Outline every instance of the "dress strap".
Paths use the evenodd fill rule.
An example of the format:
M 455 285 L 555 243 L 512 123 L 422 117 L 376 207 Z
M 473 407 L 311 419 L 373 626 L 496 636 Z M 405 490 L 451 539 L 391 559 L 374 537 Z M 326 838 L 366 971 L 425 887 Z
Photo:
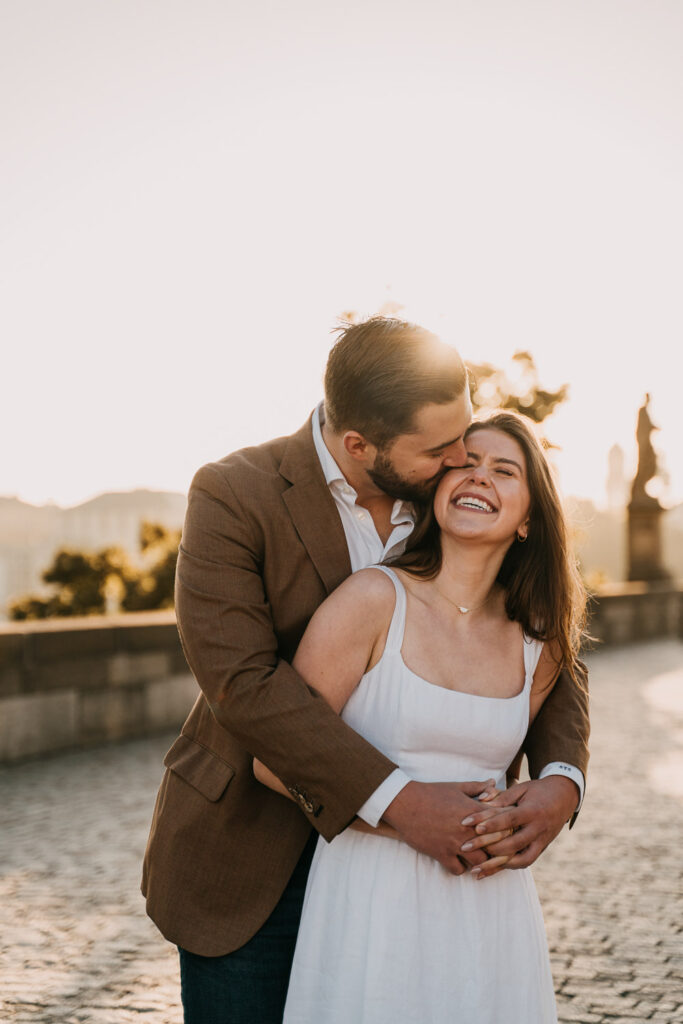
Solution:
M 531 682 L 537 667 L 544 644 L 543 641 L 538 640 L 528 637 L 525 633 L 524 638 L 524 664 L 526 677 L 525 686 Z
M 402 646 L 405 628 L 406 610 L 407 601 L 405 587 L 397 575 L 391 568 L 381 565 L 376 565 L 372 567 L 384 572 L 392 581 L 396 592 L 396 601 L 385 645 L 385 652 L 394 651 L 400 652 Z

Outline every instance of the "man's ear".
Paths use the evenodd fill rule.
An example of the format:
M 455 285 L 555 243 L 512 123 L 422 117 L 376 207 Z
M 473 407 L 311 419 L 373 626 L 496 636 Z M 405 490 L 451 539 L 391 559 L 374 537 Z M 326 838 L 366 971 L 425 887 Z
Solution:
M 374 462 L 374 458 L 376 453 L 376 448 L 359 433 L 351 430 L 344 433 L 342 440 L 343 445 L 346 452 L 350 457 L 357 461 L 365 463 L 369 461 Z

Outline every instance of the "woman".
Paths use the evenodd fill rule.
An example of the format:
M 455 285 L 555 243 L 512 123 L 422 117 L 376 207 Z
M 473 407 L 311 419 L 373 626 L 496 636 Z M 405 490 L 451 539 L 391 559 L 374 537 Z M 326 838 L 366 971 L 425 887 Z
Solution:
M 561 662 L 574 666 L 583 624 L 585 596 L 569 557 L 562 511 L 543 452 L 524 420 L 504 412 L 469 428 L 467 465 L 447 472 L 437 489 L 432 510 L 416 528 L 409 549 L 392 567 L 363 570 L 342 584 L 313 617 L 294 660 L 298 670 L 352 726 L 419 781 L 472 781 L 490 776 L 499 790 L 532 720 L 554 684 Z M 557 1019 L 542 916 L 529 870 L 501 872 L 477 882 L 478 868 L 457 877 L 397 839 L 385 825 L 373 830 L 359 822 L 328 844 L 319 842 L 311 869 L 286 1005 L 285 1024 L 442 1024 L 457 1021 L 479 1024 L 546 1024 Z M 266 768 L 255 761 L 256 777 L 283 792 L 283 787 Z

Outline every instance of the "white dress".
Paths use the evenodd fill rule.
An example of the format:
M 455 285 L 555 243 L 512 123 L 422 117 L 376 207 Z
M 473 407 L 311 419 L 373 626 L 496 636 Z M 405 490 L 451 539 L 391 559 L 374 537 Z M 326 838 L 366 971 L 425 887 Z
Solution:
M 552 1024 L 557 1018 L 544 926 L 534 882 L 528 869 L 504 871 L 478 882 L 468 873 L 452 876 L 437 862 L 397 840 L 347 829 L 329 844 L 319 839 L 310 871 L 284 1015 L 284 1024 Z M 498 788 L 504 788 L 506 768 L 522 744 L 528 725 L 530 688 L 542 643 L 524 639 L 524 690 L 512 698 L 490 698 L 449 690 L 430 683 L 407 668 L 401 656 L 407 594 L 394 572 L 384 569 L 394 582 L 397 598 L 383 657 L 362 679 L 341 713 L 344 719 L 417 781 L 474 781 L 495 777 Z

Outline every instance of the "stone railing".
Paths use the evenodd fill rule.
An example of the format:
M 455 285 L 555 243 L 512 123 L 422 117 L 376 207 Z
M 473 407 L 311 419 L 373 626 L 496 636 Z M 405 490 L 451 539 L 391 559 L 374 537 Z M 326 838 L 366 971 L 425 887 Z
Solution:
M 188 669 L 180 645 L 173 611 L 7 624 L 0 625 L 0 763 L 115 740 L 149 735 L 175 728 L 183 721 L 199 690 Z
M 186 665 L 177 634 L 173 611 L 0 625 L 0 763 L 170 730 L 180 726 L 199 691 Z M 679 586 L 649 588 L 643 584 L 631 583 L 601 588 L 592 601 L 591 631 L 602 646 L 681 636 L 683 592 Z
M 597 649 L 605 645 L 618 645 L 670 637 L 683 637 L 683 586 L 674 584 L 648 585 L 644 583 L 633 582 L 604 585 L 594 595 L 590 603 L 590 632 L 599 643 Z

